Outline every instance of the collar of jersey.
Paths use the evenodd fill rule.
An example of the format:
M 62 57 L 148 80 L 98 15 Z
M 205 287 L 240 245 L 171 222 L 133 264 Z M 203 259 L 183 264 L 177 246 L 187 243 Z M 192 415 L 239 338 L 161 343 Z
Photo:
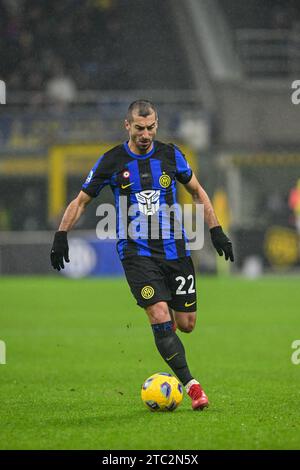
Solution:
M 153 146 L 152 150 L 147 153 L 143 155 L 136 154 L 130 150 L 130 149 L 128 145 L 128 141 L 127 141 L 123 144 L 126 151 L 131 157 L 139 159 L 144 159 L 149 157 L 152 156 L 155 151 L 155 142 L 153 142 Z

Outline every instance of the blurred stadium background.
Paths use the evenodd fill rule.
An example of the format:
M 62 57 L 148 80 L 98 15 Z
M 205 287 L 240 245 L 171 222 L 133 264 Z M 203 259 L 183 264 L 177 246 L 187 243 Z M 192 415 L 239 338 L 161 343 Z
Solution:
M 300 175 L 300 137 L 298 124 L 299 108 L 291 103 L 292 81 L 299 78 L 300 2 L 271 0 L 243 2 L 236 0 L 142 0 L 66 0 L 62 1 L 0 0 L 1 78 L 7 85 L 7 104 L 0 106 L 0 274 L 49 274 L 49 243 L 67 202 L 75 196 L 92 164 L 103 150 L 126 138 L 122 128 L 124 115 L 129 102 L 140 97 L 151 99 L 158 105 L 160 122 L 159 139 L 176 142 L 183 146 L 200 179 L 212 198 L 221 221 L 233 239 L 237 260 L 232 270 L 254 276 L 267 272 L 290 272 L 299 269 L 299 235 L 296 227 L 300 214 L 299 190 L 295 189 Z M 111 246 L 109 242 L 93 242 L 91 251 L 80 240 L 95 238 L 96 211 L 90 208 L 78 226 L 75 232 L 79 257 L 86 252 L 86 267 L 67 273 L 76 276 L 91 274 L 112 274 L 121 272 L 118 260 L 113 265 L 95 260 Z M 216 256 L 207 242 L 196 261 L 198 270 L 212 273 L 216 271 Z M 106 191 L 98 201 L 111 200 L 110 192 Z M 113 247 L 109 255 L 116 256 Z
M 6 83 L 6 104 L 0 104 L 0 347 L 7 346 L 7 365 L 1 366 L 0 397 L 0 448 L 90 448 L 125 449 L 299 448 L 299 353 L 291 362 L 292 344 L 299 337 L 300 199 L 300 157 L 299 106 L 292 103 L 292 81 L 300 79 L 300 1 L 293 0 L 0 0 L 0 79 Z M 193 255 L 199 278 L 199 324 L 195 334 L 183 337 L 192 370 L 196 371 L 213 404 L 207 413 L 193 414 L 187 399 L 173 415 L 149 415 L 140 402 L 139 388 L 144 378 L 165 367 L 153 346 L 152 336 L 146 321 L 130 295 L 116 254 L 115 241 L 96 239 L 97 204 L 113 200 L 107 189 L 90 206 L 70 236 L 71 262 L 62 275 L 78 279 L 64 279 L 50 267 L 50 247 L 65 206 L 77 194 L 92 165 L 103 151 L 127 138 L 122 125 L 129 102 L 139 98 L 151 99 L 159 107 L 159 140 L 180 144 L 212 200 L 222 225 L 233 241 L 236 261 L 230 266 L 215 254 L 207 234 L 204 248 Z M 181 190 L 181 202 L 190 201 Z

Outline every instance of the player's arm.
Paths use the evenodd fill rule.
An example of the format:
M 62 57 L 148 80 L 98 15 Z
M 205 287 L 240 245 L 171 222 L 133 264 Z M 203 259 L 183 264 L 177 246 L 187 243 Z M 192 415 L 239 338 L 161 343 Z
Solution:
M 55 234 L 54 240 L 50 255 L 51 259 L 51 263 L 53 268 L 59 271 L 64 268 L 64 261 L 69 262 L 67 232 L 73 228 L 73 227 L 80 218 L 89 203 L 93 198 L 81 190 L 78 195 L 67 207 L 64 214 L 58 230 Z
M 67 232 L 72 229 L 83 213 L 91 200 L 99 195 L 100 192 L 105 185 L 109 184 L 110 180 L 111 168 L 109 167 L 111 159 L 106 159 L 104 153 L 98 160 L 89 173 L 78 195 L 67 207 L 58 230 L 55 235 L 50 257 L 53 268 L 59 271 L 64 268 L 64 261 L 69 262 Z
M 232 244 L 228 237 L 224 233 L 220 224 L 217 218 L 211 202 L 209 197 L 206 192 L 203 188 L 194 174 L 193 173 L 190 181 L 184 185 L 187 190 L 192 196 L 193 200 L 195 204 L 203 204 L 204 208 L 204 218 L 210 230 L 212 242 L 216 250 L 220 256 L 223 256 L 223 252 L 225 255 L 225 259 L 228 260 L 228 257 L 233 263 L 234 259 L 232 248 Z
M 78 195 L 67 207 L 63 216 L 61 223 L 59 227 L 59 231 L 63 231 L 67 232 L 73 228 L 73 227 L 80 218 L 84 211 L 85 211 L 86 207 L 93 198 L 81 190 Z
M 200 184 L 194 173 L 189 182 L 184 185 L 187 190 L 192 196 L 193 200 L 195 204 L 203 204 L 204 208 L 204 217 L 205 221 L 210 229 L 220 225 L 217 218 L 215 213 L 211 202 L 209 197 L 206 192 Z

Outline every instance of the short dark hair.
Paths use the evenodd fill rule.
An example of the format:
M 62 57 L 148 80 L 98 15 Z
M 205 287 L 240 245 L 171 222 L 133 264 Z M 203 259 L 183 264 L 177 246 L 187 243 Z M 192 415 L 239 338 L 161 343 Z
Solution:
M 126 118 L 128 122 L 132 122 L 132 116 L 133 112 L 137 112 L 138 116 L 146 117 L 154 112 L 155 114 L 156 120 L 157 118 L 157 111 L 155 105 L 151 102 L 147 100 L 136 100 L 129 105 Z

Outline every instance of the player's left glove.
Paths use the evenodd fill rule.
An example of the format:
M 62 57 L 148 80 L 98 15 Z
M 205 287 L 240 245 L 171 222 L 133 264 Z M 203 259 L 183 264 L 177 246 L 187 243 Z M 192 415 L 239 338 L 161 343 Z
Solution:
M 223 252 L 225 255 L 225 260 L 226 260 L 230 259 L 232 263 L 234 261 L 234 257 L 232 248 L 232 244 L 230 240 L 225 234 L 223 231 L 221 226 L 218 226 L 211 228 L 210 231 L 212 242 L 216 250 L 220 256 L 223 256 Z
M 69 263 L 69 250 L 67 236 L 67 231 L 56 231 L 50 255 L 52 267 L 57 270 L 64 269 L 64 260 Z

